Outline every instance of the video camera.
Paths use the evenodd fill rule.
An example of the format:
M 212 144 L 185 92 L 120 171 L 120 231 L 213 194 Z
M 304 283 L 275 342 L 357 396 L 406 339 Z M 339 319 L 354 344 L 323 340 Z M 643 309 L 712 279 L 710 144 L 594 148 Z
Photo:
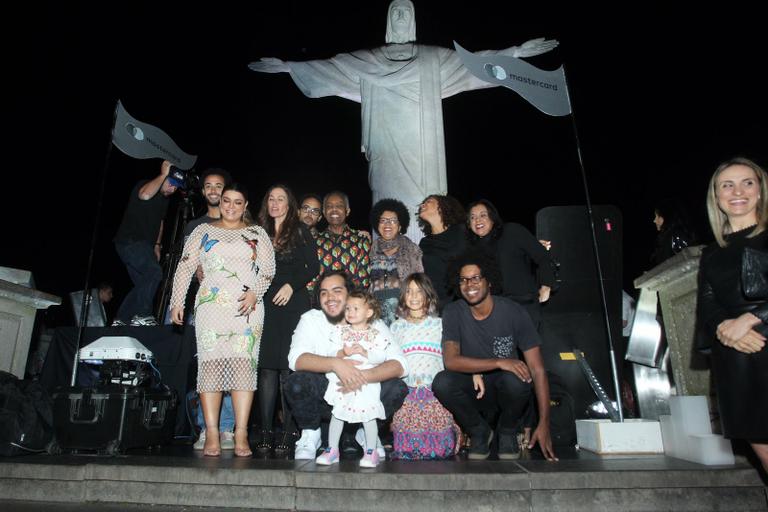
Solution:
M 188 170 L 184 170 L 172 165 L 171 164 L 168 180 L 170 184 L 175 186 L 179 189 L 190 191 L 194 191 L 200 187 L 200 178 L 194 168 Z

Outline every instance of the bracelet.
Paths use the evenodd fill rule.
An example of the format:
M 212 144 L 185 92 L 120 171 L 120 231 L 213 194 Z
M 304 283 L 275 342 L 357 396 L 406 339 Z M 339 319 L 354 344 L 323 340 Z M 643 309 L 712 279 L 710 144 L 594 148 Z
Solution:
M 158 246 L 162 246 L 162 244 L 160 243 L 156 243 L 153 245 Z

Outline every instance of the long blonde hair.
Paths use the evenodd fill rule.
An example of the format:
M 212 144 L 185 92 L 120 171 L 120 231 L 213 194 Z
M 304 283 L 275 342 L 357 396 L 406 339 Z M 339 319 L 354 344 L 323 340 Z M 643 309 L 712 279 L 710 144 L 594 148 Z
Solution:
M 725 239 L 725 235 L 732 233 L 733 229 L 726 214 L 720 209 L 717 199 L 717 179 L 721 173 L 731 166 L 738 165 L 745 166 L 753 170 L 759 183 L 759 197 L 757 201 L 756 212 L 757 224 L 749 236 L 754 236 L 764 231 L 768 222 L 768 180 L 768 175 L 758 164 L 751 160 L 743 157 L 735 157 L 720 164 L 710 179 L 707 197 L 707 211 L 710 225 L 719 247 L 724 247 L 728 244 Z

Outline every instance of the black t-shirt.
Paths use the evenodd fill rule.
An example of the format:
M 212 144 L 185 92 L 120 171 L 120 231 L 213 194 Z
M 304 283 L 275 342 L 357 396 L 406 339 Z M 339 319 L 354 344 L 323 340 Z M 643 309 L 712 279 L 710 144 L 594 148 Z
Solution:
M 159 191 L 149 200 L 143 200 L 139 198 L 139 189 L 150 180 L 143 180 L 138 183 L 133 188 L 120 226 L 114 238 L 115 242 L 125 242 L 146 241 L 153 243 L 157 241 L 161 223 L 165 216 L 168 208 L 169 199 Z
M 206 214 L 202 216 L 188 222 L 184 229 L 184 235 L 185 239 L 191 235 L 192 231 L 198 226 L 205 223 L 205 224 L 214 222 L 219 218 L 214 218 L 209 216 Z
M 542 344 L 541 339 L 535 328 L 527 311 L 517 303 L 504 297 L 493 296 L 493 308 L 491 314 L 484 320 L 473 319 L 469 305 L 463 300 L 454 301 L 444 307 L 442 320 L 443 326 L 442 341 L 454 341 L 459 343 L 461 355 L 481 359 L 519 359 L 517 350 L 525 351 Z

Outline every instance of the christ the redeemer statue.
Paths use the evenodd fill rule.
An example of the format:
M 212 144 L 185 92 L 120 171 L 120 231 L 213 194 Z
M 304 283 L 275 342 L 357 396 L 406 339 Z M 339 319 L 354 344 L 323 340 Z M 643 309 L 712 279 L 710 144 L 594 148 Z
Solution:
M 362 103 L 362 150 L 369 163 L 369 183 L 373 193 L 373 202 L 390 197 L 402 200 L 415 215 L 416 206 L 430 194 L 447 194 L 445 151 L 441 100 L 464 91 L 495 86 L 473 76 L 462 64 L 455 51 L 446 48 L 416 44 L 414 4 L 409 0 L 393 0 L 389 7 L 386 34 L 386 45 L 372 49 L 339 54 L 329 59 L 298 62 L 264 58 L 248 66 L 254 71 L 270 73 L 288 72 L 301 91 L 310 98 L 338 96 Z M 540 38 L 504 50 L 481 52 L 522 57 L 539 55 L 557 47 L 557 41 Z M 408 236 L 417 243 L 421 236 L 415 217 L 409 228 Z

